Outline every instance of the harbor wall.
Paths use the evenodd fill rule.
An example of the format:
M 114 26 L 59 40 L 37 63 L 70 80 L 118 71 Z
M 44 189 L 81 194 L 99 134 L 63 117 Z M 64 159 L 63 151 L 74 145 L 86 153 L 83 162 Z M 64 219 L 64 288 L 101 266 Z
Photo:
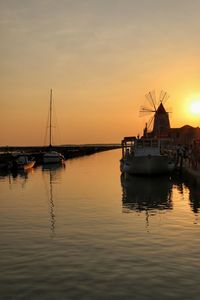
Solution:
M 49 150 L 49 147 L 29 146 L 12 146 L 10 147 L 0 147 L 0 168 L 6 168 L 7 165 L 9 165 L 9 162 L 12 158 L 13 154 L 26 154 L 33 157 L 36 161 L 36 165 L 38 165 L 42 164 L 43 155 Z M 99 144 L 97 145 L 73 145 L 59 146 L 55 146 L 51 147 L 51 149 L 60 153 L 67 159 L 93 154 L 99 152 L 111 150 L 120 148 L 122 146 L 118 144 Z

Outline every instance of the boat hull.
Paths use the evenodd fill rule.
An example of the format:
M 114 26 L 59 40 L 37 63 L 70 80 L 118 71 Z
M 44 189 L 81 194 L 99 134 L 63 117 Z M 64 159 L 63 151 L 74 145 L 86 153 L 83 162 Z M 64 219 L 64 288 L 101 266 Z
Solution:
M 12 168 L 14 169 L 21 170 L 26 170 L 34 167 L 35 163 L 35 160 L 31 159 L 26 155 L 20 155 L 18 156 L 14 159 L 14 160 L 12 164 Z
M 43 163 L 46 164 L 56 164 L 60 163 L 60 164 L 64 163 L 64 159 L 63 155 L 55 151 L 51 151 L 53 152 L 46 153 L 43 157 Z
M 43 159 L 43 163 L 46 164 L 54 164 L 63 163 L 63 159 L 62 159 L 58 157 L 57 158 L 55 157 L 46 157 L 44 158 Z
M 125 173 L 139 175 L 146 175 L 163 174 L 170 173 L 174 170 L 175 166 L 175 162 L 174 164 L 169 157 L 162 155 L 164 156 L 149 156 L 151 155 L 147 156 L 132 157 L 128 159 L 122 159 L 120 162 L 120 168 L 122 173 Z
M 18 166 L 18 169 L 22 169 L 27 170 L 34 167 L 35 163 L 35 161 L 31 161 L 27 163 L 22 166 Z

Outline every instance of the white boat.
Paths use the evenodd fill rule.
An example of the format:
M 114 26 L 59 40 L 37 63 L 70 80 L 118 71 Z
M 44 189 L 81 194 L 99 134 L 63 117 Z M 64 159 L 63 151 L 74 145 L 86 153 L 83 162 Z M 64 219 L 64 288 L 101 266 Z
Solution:
M 169 173 L 173 171 L 175 167 L 175 163 L 170 155 L 170 152 L 165 151 L 165 154 L 162 148 L 161 143 L 162 141 L 158 139 L 154 138 L 143 138 L 129 137 L 125 137 L 122 142 L 122 158 L 120 161 L 120 168 L 122 173 L 134 174 L 141 175 L 149 175 L 164 174 Z
M 149 113 L 153 112 L 154 114 L 150 121 L 149 126 L 154 119 L 153 126 L 153 130 L 149 133 L 147 123 L 144 129 L 143 135 L 141 138 L 131 137 L 125 137 L 122 141 L 122 158 L 120 162 L 121 173 L 137 174 L 146 175 L 163 174 L 172 172 L 175 168 L 175 162 L 173 158 L 172 145 L 173 142 L 170 136 L 170 127 L 169 116 L 165 109 L 163 105 L 163 101 L 168 98 L 168 94 L 162 91 L 160 94 L 159 103 L 154 97 L 154 93 L 150 92 L 146 95 L 148 100 L 152 107 L 142 107 L 140 112 Z M 156 103 L 158 102 L 158 108 Z
M 48 164 L 53 163 L 57 164 L 58 163 L 64 163 L 64 156 L 56 151 L 52 151 L 54 150 L 50 151 L 44 154 L 43 159 L 43 163 Z
M 13 163 L 13 168 L 19 169 L 22 170 L 26 170 L 32 168 L 35 164 L 35 160 L 31 159 L 26 155 L 25 155 L 21 154 L 23 155 L 18 155 L 15 159 Z
M 44 164 L 59 163 L 64 163 L 64 156 L 60 153 L 52 149 L 52 88 L 50 91 L 50 109 L 49 126 L 49 149 L 43 156 L 43 162 Z

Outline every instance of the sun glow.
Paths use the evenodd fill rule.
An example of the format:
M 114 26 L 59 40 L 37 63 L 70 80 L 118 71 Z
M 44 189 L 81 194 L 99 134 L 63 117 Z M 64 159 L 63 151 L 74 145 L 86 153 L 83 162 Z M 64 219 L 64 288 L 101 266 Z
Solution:
M 196 114 L 196 115 L 200 114 L 200 100 L 193 100 L 190 105 L 190 111 L 192 114 Z

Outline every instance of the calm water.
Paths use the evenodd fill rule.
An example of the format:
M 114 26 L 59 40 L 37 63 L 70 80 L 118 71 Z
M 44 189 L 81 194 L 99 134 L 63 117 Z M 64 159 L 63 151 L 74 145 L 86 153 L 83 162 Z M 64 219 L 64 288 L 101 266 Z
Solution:
M 119 166 L 120 150 L 115 150 L 67 161 L 65 168 L 37 168 L 27 173 L 0 176 L 0 264 L 1 268 L 0 277 L 0 299 L 106 299 L 199 299 L 200 291 L 200 221 L 199 217 L 200 199 L 200 192 L 189 188 L 178 180 L 167 178 L 157 178 L 149 179 L 130 177 L 126 178 L 120 177 Z

